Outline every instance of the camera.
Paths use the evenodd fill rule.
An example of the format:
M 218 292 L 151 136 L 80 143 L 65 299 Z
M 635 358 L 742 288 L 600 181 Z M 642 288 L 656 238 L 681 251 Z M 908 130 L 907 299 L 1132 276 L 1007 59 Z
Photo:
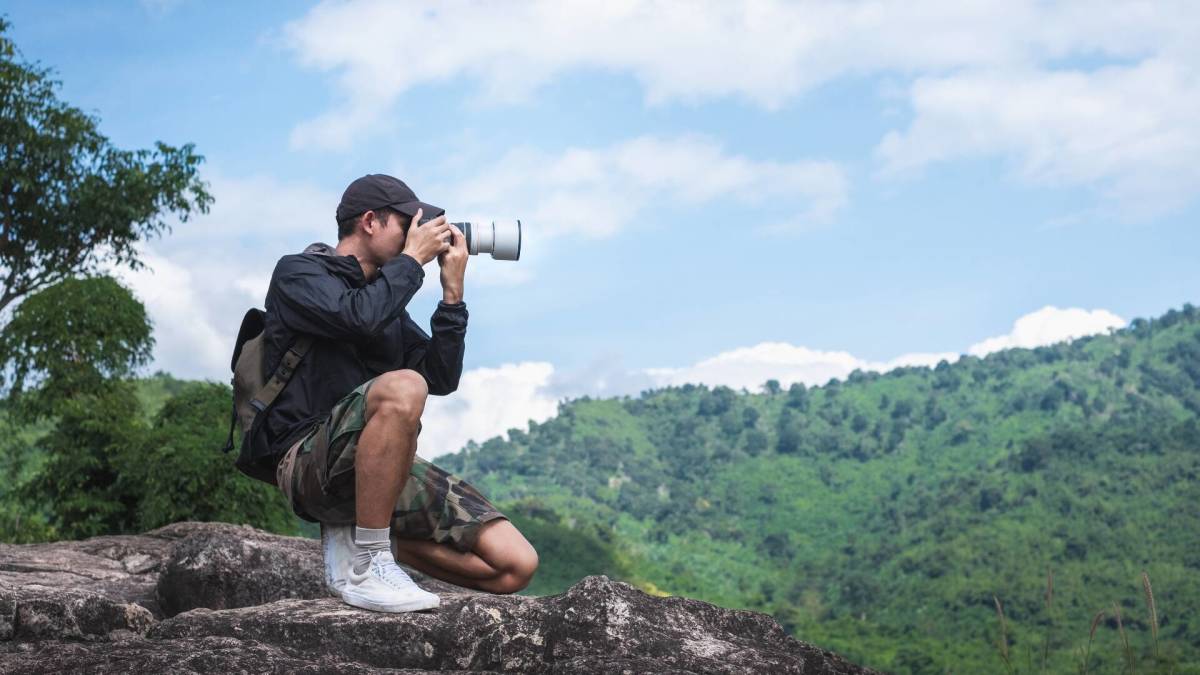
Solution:
M 519 260 L 521 245 L 521 220 L 502 220 L 489 223 L 474 224 L 470 222 L 457 222 L 451 223 L 464 233 L 469 254 L 490 253 L 494 260 Z M 430 222 L 434 218 L 422 218 L 418 226 Z

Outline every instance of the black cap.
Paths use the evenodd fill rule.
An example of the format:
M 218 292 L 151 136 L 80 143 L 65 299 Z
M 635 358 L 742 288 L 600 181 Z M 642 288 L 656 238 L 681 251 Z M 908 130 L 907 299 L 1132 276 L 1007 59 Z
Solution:
M 386 206 L 409 216 L 415 216 L 418 209 L 423 210 L 423 218 L 436 217 L 444 213 L 444 209 L 419 201 L 414 193 L 405 183 L 394 177 L 382 174 L 370 174 L 357 179 L 350 184 L 345 191 L 337 208 L 336 217 L 338 222 L 357 215 Z

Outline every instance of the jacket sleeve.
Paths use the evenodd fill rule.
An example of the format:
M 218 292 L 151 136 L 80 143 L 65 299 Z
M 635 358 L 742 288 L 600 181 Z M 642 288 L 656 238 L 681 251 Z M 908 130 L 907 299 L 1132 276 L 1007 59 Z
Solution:
M 468 316 L 465 303 L 449 304 L 440 301 L 431 318 L 432 337 L 428 336 L 405 312 L 403 325 L 404 343 L 403 367 L 412 369 L 423 375 L 428 384 L 430 393 L 436 395 L 446 395 L 457 389 L 462 370 L 465 347 L 464 340 Z
M 361 340 L 374 338 L 401 315 L 410 300 L 422 284 L 424 271 L 416 260 L 402 253 L 384 264 L 376 278 L 360 288 L 350 288 L 328 273 L 321 264 L 305 255 L 284 256 L 276 267 L 273 282 L 280 319 L 290 330 L 331 339 Z

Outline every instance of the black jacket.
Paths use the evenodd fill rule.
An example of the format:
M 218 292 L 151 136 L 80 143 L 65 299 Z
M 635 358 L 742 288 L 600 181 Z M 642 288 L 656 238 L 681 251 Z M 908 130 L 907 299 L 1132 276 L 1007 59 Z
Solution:
M 375 279 L 368 284 L 356 256 L 340 256 L 327 244 L 315 243 L 300 254 L 282 256 L 275 267 L 265 301 L 265 360 L 271 373 L 299 332 L 316 336 L 306 356 L 272 406 L 257 417 L 252 434 L 252 458 L 272 467 L 293 442 L 325 418 L 340 399 L 366 381 L 388 371 L 405 367 L 423 374 L 431 394 L 443 395 L 456 391 L 461 374 L 468 314 L 464 303 L 448 304 L 440 301 L 431 319 L 432 339 L 411 318 L 405 308 L 424 280 L 424 270 L 411 256 L 401 254 L 384 264 Z

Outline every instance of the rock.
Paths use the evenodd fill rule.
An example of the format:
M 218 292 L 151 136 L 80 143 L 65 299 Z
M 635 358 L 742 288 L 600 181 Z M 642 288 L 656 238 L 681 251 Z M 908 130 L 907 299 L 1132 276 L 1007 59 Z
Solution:
M 562 595 L 539 597 L 480 593 L 413 574 L 414 579 L 443 598 L 437 610 L 402 614 L 375 613 L 348 606 L 325 591 L 319 542 L 223 524 L 180 523 L 135 537 L 102 537 L 80 542 L 0 547 L 0 673 L 33 672 L 381 672 L 696 673 L 871 673 L 833 653 L 793 639 L 768 614 L 723 608 L 688 598 L 650 596 L 629 585 L 600 576 L 585 577 Z
M 155 620 L 150 611 L 140 605 L 118 602 L 98 594 L 71 589 L 55 589 L 36 584 L 30 584 L 21 587 L 0 591 L 0 638 L 11 640 L 58 638 L 94 639 L 99 638 L 117 639 L 131 635 L 144 635 Z
M 197 533 L 178 542 L 166 563 L 157 585 L 159 603 L 167 616 L 201 607 L 215 609 L 237 608 L 264 604 L 285 598 L 316 598 L 328 596 L 318 542 L 298 538 L 269 535 L 247 527 L 244 531 L 220 531 Z
M 158 530 L 141 536 L 118 536 L 98 537 L 82 541 L 27 545 L 0 545 L 0 589 L 35 584 L 54 589 L 76 589 L 98 594 L 118 602 L 138 604 L 159 615 L 156 594 L 159 569 L 169 555 L 174 543 L 168 529 L 166 536 L 157 535 Z

